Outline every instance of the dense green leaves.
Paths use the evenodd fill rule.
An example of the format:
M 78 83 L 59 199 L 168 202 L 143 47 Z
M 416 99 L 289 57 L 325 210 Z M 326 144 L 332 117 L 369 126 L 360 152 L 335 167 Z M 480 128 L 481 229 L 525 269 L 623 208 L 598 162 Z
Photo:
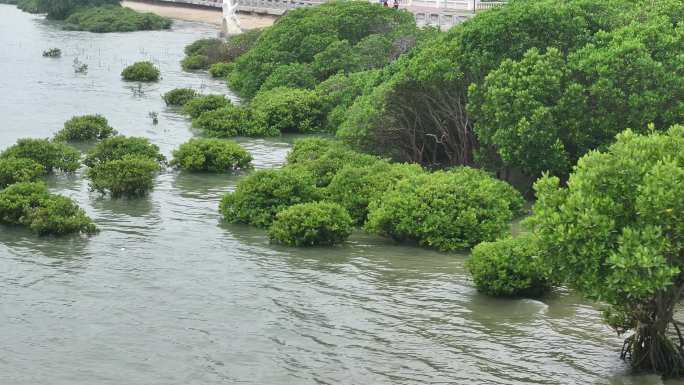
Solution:
M 534 240 L 531 236 L 524 235 L 517 238 L 508 238 L 491 242 L 484 242 L 479 244 L 472 250 L 472 254 L 466 265 L 478 290 L 486 294 L 494 296 L 540 296 L 549 290 L 551 285 L 537 246 Z
M 313 202 L 293 205 L 277 213 L 276 218 L 268 230 L 270 241 L 290 246 L 331 246 L 345 241 L 352 232 L 352 219 L 343 207 L 336 203 L 324 202 Z
M 304 170 L 285 168 L 270 170 L 260 170 L 239 181 L 235 191 L 225 195 L 221 201 L 220 210 L 225 220 L 229 222 L 252 224 L 261 227 L 265 227 L 271 224 L 275 217 L 276 213 L 294 204 L 311 202 L 319 199 L 321 195 L 312 176 Z
M 210 38 L 197 40 L 185 48 L 186 57 L 182 60 L 181 65 L 184 70 L 192 70 L 211 69 L 214 64 L 224 65 L 233 61 L 249 49 L 256 41 L 260 35 L 262 30 L 258 29 L 251 29 L 240 34 L 232 36 L 226 41 L 221 39 Z M 212 71 L 212 76 L 217 77 Z M 225 75 L 219 76 L 224 77 Z
M 172 24 L 172 20 L 152 13 L 140 13 L 128 8 L 117 5 L 106 6 L 87 8 L 76 11 L 66 18 L 65 23 L 65 29 L 103 33 L 108 32 L 127 32 L 145 30 L 154 30 L 169 29 Z
M 181 145 L 178 149 L 173 152 L 173 158 L 170 164 L 189 171 L 228 172 L 238 169 L 244 169 L 250 167 L 252 156 L 237 143 L 233 141 L 217 139 L 201 139 L 195 138 Z
M 83 163 L 91 167 L 99 163 L 122 159 L 125 155 L 140 156 L 145 157 L 162 164 L 166 159 L 159 151 L 159 147 L 151 143 L 147 138 L 135 137 L 115 136 L 97 143 L 94 148 L 89 151 Z
M 37 13 L 47 13 L 49 18 L 60 20 L 66 19 L 71 14 L 79 10 L 95 7 L 111 5 L 117 6 L 119 4 L 119 0 L 34 0 L 32 5 L 27 6 Z
M 140 155 L 125 155 L 120 158 L 97 163 L 87 169 L 86 175 L 90 180 L 90 188 L 103 194 L 109 192 L 112 197 L 129 196 L 139 196 L 147 194 L 152 188 L 155 174 L 159 171 L 159 164 L 153 159 Z
M 558 177 L 544 176 L 535 185 L 537 196 L 533 215 L 528 222 L 534 232 L 545 260 L 560 281 L 566 282 L 588 297 L 602 301 L 610 306 L 608 320 L 620 334 L 639 325 L 625 346 L 635 366 L 653 371 L 675 374 L 684 369 L 684 361 L 666 335 L 667 329 L 672 322 L 674 307 L 681 300 L 684 259 L 684 194 L 684 128 L 676 125 L 666 133 L 656 133 L 646 136 L 627 131 L 617 136 L 617 142 L 602 152 L 591 152 L 580 159 L 565 188 L 560 187 Z
M 0 158 L 0 189 L 4 188 L 9 185 L 20 182 L 29 182 L 37 180 L 42 175 L 45 173 L 45 168 L 39 163 L 31 159 L 25 158 L 16 158 L 8 157 L 6 158 Z
M 352 150 L 338 142 L 319 138 L 312 138 L 297 141 L 287 158 L 287 164 L 292 167 L 305 170 L 315 178 L 316 185 L 323 188 L 329 184 L 338 171 L 345 167 L 360 167 L 373 165 L 380 160 L 377 157 L 357 152 Z
M 510 220 L 518 213 L 522 206 L 523 201 L 519 193 L 506 183 L 495 179 L 480 170 L 463 167 L 445 171 L 440 171 L 429 174 L 421 174 L 399 181 L 394 189 L 387 191 L 377 201 L 371 202 L 366 227 L 370 231 L 391 237 L 396 240 L 413 240 L 422 245 L 445 251 L 469 248 L 483 241 L 491 241 L 507 233 Z
M 0 158 L 25 158 L 30 159 L 42 165 L 46 172 L 50 173 L 56 169 L 65 172 L 74 172 L 80 165 L 80 153 L 74 148 L 62 143 L 52 142 L 46 139 L 37 139 L 26 138 L 18 140 L 16 144 L 6 149 L 0 154 Z
M 281 135 L 279 131 L 273 127 L 269 127 L 264 124 L 258 124 L 253 118 L 252 111 L 247 107 L 229 105 L 218 109 L 204 112 L 192 122 L 193 127 L 201 130 L 203 134 L 211 137 L 226 138 L 238 136 L 247 136 L 251 137 L 260 136 L 276 136 Z
M 380 199 L 385 192 L 394 188 L 398 182 L 425 172 L 420 166 L 415 164 L 394 164 L 383 161 L 378 161 L 370 165 L 363 166 L 348 164 L 335 173 L 326 189 L 326 196 L 330 201 L 339 203 L 348 211 L 357 225 L 363 225 L 367 219 L 369 203 Z
M 154 177 L 160 169 L 160 164 L 165 162 L 165 158 L 159 151 L 158 147 L 145 138 L 116 136 L 100 141 L 86 156 L 84 163 L 89 166 L 86 175 L 90 180 L 90 188 L 103 194 L 109 192 L 112 197 L 129 196 L 139 196 L 144 195 L 152 189 Z
M 676 18 L 684 12 L 684 4 L 674 1 L 653 3 L 640 0 L 614 0 L 597 2 L 586 0 L 542 1 L 514 1 L 506 6 L 480 13 L 466 23 L 418 42 L 415 50 L 388 64 L 382 72 L 381 84 L 365 90 L 346 111 L 344 121 L 336 124 L 338 137 L 359 148 L 393 158 L 441 168 L 453 165 L 473 165 L 490 169 L 504 178 L 525 186 L 546 170 L 562 175 L 569 173 L 571 165 L 586 152 L 610 144 L 615 134 L 628 127 L 642 132 L 651 121 L 659 130 L 682 120 L 682 80 L 681 70 L 682 34 Z
M 193 99 L 199 96 L 198 92 L 190 88 L 177 88 L 167 92 L 162 96 L 167 106 L 183 106 Z
M 209 68 L 209 72 L 212 77 L 217 78 L 224 78 L 228 75 L 231 70 L 233 66 L 231 63 L 213 63 Z
M 65 122 L 63 128 L 54 135 L 54 140 L 59 141 L 86 141 L 104 139 L 117 134 L 116 130 L 109 126 L 107 119 L 100 115 L 85 115 L 81 116 L 75 116 Z
M 256 125 L 266 127 L 270 130 L 276 130 L 280 132 L 305 133 L 320 130 L 322 123 L 322 116 L 320 103 L 315 92 L 303 89 L 277 88 L 260 94 L 255 97 L 250 105 L 252 110 L 253 118 Z
M 49 193 L 44 183 L 27 183 L 23 182 L 11 185 L 0 192 L 0 223 L 25 226 L 39 235 L 62 235 L 72 233 L 92 234 L 97 232 L 97 228 L 82 210 L 69 198 Z
M 265 29 L 252 48 L 236 60 L 234 69 L 229 76 L 229 82 L 232 88 L 242 96 L 249 98 L 254 97 L 268 78 L 269 87 L 282 86 L 292 87 L 297 82 L 287 76 L 289 71 L 279 70 L 281 66 L 295 65 L 290 68 L 300 75 L 304 67 L 295 64 L 313 64 L 318 80 L 323 80 L 338 71 L 349 71 L 359 67 L 359 55 L 353 47 L 369 35 L 378 34 L 386 35 L 392 39 L 415 34 L 416 30 L 412 15 L 407 12 L 398 12 L 394 10 L 363 2 L 329 2 L 320 6 L 292 9 L 272 27 Z M 368 51 L 368 43 L 364 43 L 364 52 Z M 274 80 L 274 76 L 288 81 Z
M 203 95 L 190 100 L 184 104 L 183 112 L 187 114 L 192 118 L 197 118 L 203 113 L 209 111 L 217 110 L 217 109 L 231 105 L 231 102 L 223 95 Z
M 147 82 L 156 81 L 160 78 L 160 73 L 159 69 L 154 66 L 154 64 L 148 61 L 141 61 L 133 64 L 127 67 L 122 71 L 121 75 L 124 80 L 129 81 L 136 81 Z

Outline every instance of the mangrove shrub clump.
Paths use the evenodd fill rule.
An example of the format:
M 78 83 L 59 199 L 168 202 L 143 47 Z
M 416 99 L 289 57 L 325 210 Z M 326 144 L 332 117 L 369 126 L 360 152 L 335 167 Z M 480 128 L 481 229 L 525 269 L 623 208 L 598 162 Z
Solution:
M 265 29 L 250 49 L 234 61 L 235 66 L 227 78 L 232 89 L 244 98 L 251 98 L 259 92 L 262 85 L 276 70 L 280 73 L 277 77 L 289 83 L 293 78 L 286 76 L 287 72 L 278 68 L 296 63 L 312 66 L 296 68 L 304 69 L 307 74 L 311 68 L 320 82 L 337 70 L 348 71 L 360 68 L 358 57 L 360 52 L 356 46 L 369 35 L 378 34 L 386 35 L 399 46 L 411 47 L 415 45 L 416 26 L 412 15 L 407 12 L 401 12 L 364 2 L 340 2 L 327 3 L 314 7 L 306 7 L 291 10 L 274 25 Z M 271 87 L 288 84 L 278 84 L 273 77 L 269 81 Z
M 163 99 L 168 106 L 183 106 L 193 99 L 199 96 L 198 92 L 192 89 L 188 88 L 177 88 L 167 92 L 163 95 Z
M 340 204 L 347 210 L 357 225 L 361 225 L 365 223 L 368 213 L 368 207 L 370 202 L 378 200 L 385 192 L 391 190 L 400 181 L 426 172 L 418 164 L 389 163 L 385 161 L 378 161 L 373 164 L 360 167 L 356 165 L 346 165 L 335 174 L 325 191 L 327 199 Z
M 144 30 L 156 30 L 169 29 L 172 24 L 172 20 L 152 13 L 140 13 L 126 7 L 122 7 L 117 5 L 99 7 L 85 8 L 72 13 L 65 21 L 65 29 L 70 30 L 86 31 L 99 33 L 114 32 L 128 32 Z
M 277 213 L 276 218 L 268 230 L 269 239 L 273 242 L 291 246 L 331 246 L 345 241 L 350 235 L 352 231 L 352 219 L 343 207 L 336 203 L 324 202 L 312 202 L 294 205 Z
M 259 125 L 253 120 L 251 108 L 246 107 L 229 105 L 220 109 L 203 112 L 198 118 L 192 120 L 192 126 L 201 130 L 203 134 L 212 137 L 223 138 L 239 136 L 257 137 L 258 136 L 277 136 L 281 134 L 277 129 L 271 128 L 264 125 Z
M 189 141 L 181 145 L 178 149 L 173 152 L 173 158 L 170 164 L 189 171 L 228 172 L 238 169 L 244 169 L 250 167 L 252 158 L 250 154 L 236 142 L 227 140 L 218 139 L 196 138 Z
M 193 119 L 199 117 L 203 113 L 209 111 L 217 110 L 217 109 L 231 105 L 231 102 L 223 95 L 204 95 L 192 99 L 185 104 L 182 111 Z
M 211 65 L 218 63 L 230 63 L 249 49 L 256 41 L 262 30 L 258 29 L 253 29 L 231 37 L 226 41 L 219 39 L 200 39 L 185 47 L 186 57 L 182 60 L 181 65 L 184 70 L 200 70 L 210 68 Z
M 232 67 L 232 63 L 214 63 L 209 67 L 209 71 L 210 75 L 214 78 L 225 78 L 229 73 Z
M 188 71 L 206 69 L 209 65 L 209 60 L 207 56 L 198 54 L 196 55 L 188 56 L 181 61 L 181 66 L 183 70 Z
M 315 179 L 317 186 L 322 187 L 327 186 L 338 171 L 347 166 L 352 167 L 361 167 L 373 165 L 380 160 L 377 157 L 357 152 L 350 149 L 339 142 L 317 138 L 310 138 L 297 141 L 287 158 L 287 164 L 292 167 L 303 169 L 312 174 Z
M 419 175 L 400 181 L 395 188 L 385 193 L 377 201 L 371 202 L 366 226 L 367 230 L 391 237 L 396 240 L 415 240 L 421 245 L 447 251 L 466 249 L 484 241 L 491 241 L 506 234 L 509 228 L 509 223 L 522 208 L 523 200 L 520 194 L 512 187 L 506 183 L 495 179 L 483 171 L 465 167 L 459 167 L 454 169 Z
M 67 17 L 77 11 L 89 8 L 103 6 L 118 6 L 120 1 L 118 0 L 27 0 L 22 0 L 22 2 L 33 3 L 26 7 L 37 13 L 47 13 L 48 19 L 63 20 L 67 18 Z
M 45 168 L 40 164 L 33 160 L 25 158 L 15 158 L 9 157 L 7 158 L 0 158 L 0 189 L 7 187 L 9 185 L 20 182 L 29 182 L 37 180 L 42 175 L 45 173 Z
M 87 170 L 86 175 L 90 180 L 90 188 L 103 194 L 109 191 L 112 197 L 129 196 L 141 196 L 147 194 L 153 187 L 153 182 L 155 174 L 159 171 L 159 165 L 157 161 L 148 157 L 140 155 L 125 155 L 119 159 L 116 159 L 97 163 Z
M 260 170 L 240 181 L 235 191 L 224 195 L 220 205 L 220 210 L 225 220 L 229 222 L 250 224 L 260 227 L 266 227 L 271 224 L 277 212 L 295 204 L 311 202 L 319 199 L 321 195 L 315 184 L 313 177 L 306 171 L 296 169 L 285 168 L 269 170 Z
M 149 82 L 156 81 L 160 78 L 160 73 L 159 69 L 154 66 L 154 64 L 148 61 L 141 61 L 133 64 L 127 67 L 122 71 L 121 75 L 124 80 L 129 81 L 134 81 Z
M 530 296 L 535 297 L 545 294 L 551 287 L 550 281 L 534 239 L 528 235 L 524 235 L 517 238 L 508 238 L 491 242 L 483 242 L 473 248 L 470 259 L 466 262 L 466 266 L 473 278 L 475 285 L 479 291 L 489 295 L 506 297 L 517 296 Z
M 537 199 L 528 222 L 534 233 L 545 261 L 560 282 L 566 283 L 588 297 L 607 304 L 606 319 L 618 334 L 631 333 L 623 345 L 622 357 L 628 359 L 635 368 L 673 376 L 684 375 L 684 342 L 676 315 L 684 290 L 684 155 L 684 126 L 674 126 L 665 133 L 641 135 L 628 131 L 619 134 L 615 143 L 602 152 L 594 151 L 582 157 L 570 175 L 567 187 L 561 187 L 559 178 L 546 175 L 535 183 Z
M 35 161 L 43 166 L 46 172 L 50 173 L 56 169 L 65 172 L 74 172 L 80 165 L 80 154 L 78 150 L 63 143 L 53 142 L 46 139 L 39 139 L 26 138 L 18 140 L 16 144 L 6 149 L 0 154 L 0 158 L 27 158 Z
M 84 141 L 105 139 L 118 133 L 113 128 L 109 126 L 107 119 L 100 115 L 85 115 L 83 116 L 75 116 L 64 123 L 64 128 L 57 133 L 54 137 L 54 141 Z
M 39 235 L 62 235 L 72 233 L 92 234 L 98 231 L 90 218 L 69 198 L 49 193 L 44 183 L 34 183 L 22 182 L 11 185 L 0 192 L 0 223 L 25 226 Z
M 84 164 L 91 167 L 97 164 L 120 159 L 127 155 L 139 156 L 147 158 L 159 163 L 163 163 L 166 159 L 159 151 L 159 147 L 151 143 L 148 139 L 140 137 L 136 137 L 114 136 L 97 143 L 94 148 L 89 151 L 84 160 Z
M 253 117 L 257 125 L 265 126 L 280 132 L 301 133 L 306 133 L 320 130 L 322 126 L 322 122 L 323 118 L 320 103 L 314 91 L 299 89 L 283 88 L 274 89 L 257 95 L 252 101 L 250 105 L 253 111 Z
M 43 51 L 42 56 L 45 57 L 61 57 L 62 51 L 58 48 L 50 48 L 50 49 Z

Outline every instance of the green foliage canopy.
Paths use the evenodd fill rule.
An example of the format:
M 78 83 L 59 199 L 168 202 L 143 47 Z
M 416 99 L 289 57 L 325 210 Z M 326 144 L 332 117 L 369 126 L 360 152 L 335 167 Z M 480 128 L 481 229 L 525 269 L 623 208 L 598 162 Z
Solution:
M 129 81 L 133 81 L 150 82 L 159 80 L 160 74 L 159 69 L 154 66 L 154 64 L 148 61 L 142 61 L 133 64 L 127 67 L 122 71 L 121 75 L 124 80 Z
M 97 228 L 89 217 L 69 198 L 49 193 L 45 184 L 41 183 L 20 182 L 9 186 L 0 192 L 0 223 L 25 226 L 39 235 L 62 235 L 73 233 L 93 234 L 97 232 Z
M 533 216 L 528 219 L 546 263 L 555 274 L 558 281 L 565 282 L 588 297 L 601 301 L 609 306 L 606 314 L 608 322 L 620 334 L 633 330 L 623 349 L 623 357 L 629 357 L 636 368 L 672 375 L 684 374 L 684 358 L 681 340 L 671 340 L 667 330 L 678 329 L 672 318 L 684 290 L 684 161 L 684 126 L 674 126 L 665 133 L 642 135 L 627 131 L 619 134 L 615 143 L 602 152 L 592 151 L 580 159 L 565 188 L 560 187 L 558 177 L 544 176 L 535 185 L 537 196 Z
M 266 227 L 270 225 L 278 212 L 290 206 L 300 203 L 305 203 L 320 200 L 321 192 L 316 188 L 314 179 L 309 173 L 303 170 L 289 168 L 260 170 L 240 181 L 234 192 L 228 193 L 223 197 L 220 206 L 220 211 L 226 221 L 236 223 L 245 223 L 260 227 Z
M 193 89 L 189 88 L 177 88 L 167 92 L 163 95 L 163 99 L 168 106 L 183 106 L 193 99 L 199 96 L 199 93 Z
M 181 145 L 178 149 L 173 152 L 173 158 L 170 164 L 189 171 L 228 172 L 238 169 L 244 169 L 250 167 L 252 158 L 250 154 L 236 142 L 227 140 L 200 138 L 195 138 Z
M 505 297 L 520 296 L 538 297 L 549 291 L 551 287 L 551 283 L 535 242 L 532 236 L 523 235 L 516 238 L 507 238 L 491 242 L 484 242 L 479 244 L 472 249 L 471 257 L 466 261 L 466 266 L 473 278 L 475 285 L 479 291 L 489 295 Z
M 366 226 L 367 230 L 391 237 L 397 241 L 410 240 L 416 241 L 421 245 L 447 251 L 466 249 L 484 241 L 492 241 L 506 234 L 509 227 L 509 223 L 522 207 L 523 200 L 519 193 L 505 182 L 494 179 L 483 171 L 465 167 L 413 176 L 398 182 L 395 188 L 384 193 L 380 199 L 371 202 Z
M 53 136 L 55 141 L 86 141 L 104 139 L 117 134 L 116 130 L 109 126 L 107 119 L 100 115 L 85 115 L 81 116 L 75 116 L 65 122 L 63 128 Z
M 80 165 L 80 153 L 74 148 L 62 143 L 49 141 L 48 139 L 40 139 L 24 138 L 18 140 L 16 144 L 6 149 L 0 154 L 0 158 L 25 158 L 33 160 L 43 166 L 46 172 L 50 173 L 56 169 L 65 172 L 72 172 L 77 170 Z
M 272 242 L 278 243 L 290 246 L 331 246 L 345 241 L 350 235 L 352 231 L 352 219 L 343 207 L 338 204 L 329 202 L 310 202 L 291 206 L 277 213 L 274 221 L 268 229 L 268 235 Z

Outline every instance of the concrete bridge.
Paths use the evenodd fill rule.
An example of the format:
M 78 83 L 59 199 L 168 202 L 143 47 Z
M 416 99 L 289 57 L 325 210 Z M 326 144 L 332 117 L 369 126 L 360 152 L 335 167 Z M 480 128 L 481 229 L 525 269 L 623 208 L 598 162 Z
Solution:
M 476 0 L 399 0 L 400 8 L 413 13 L 419 26 L 434 26 L 447 29 L 473 16 L 477 11 L 484 10 L 506 4 L 505 0 L 488 1 Z M 222 0 L 159 0 L 163 2 L 189 4 L 197 6 L 223 9 L 224 13 L 231 12 L 262 14 L 279 16 L 284 14 L 289 10 L 295 8 L 319 5 L 325 2 L 321 0 L 227 0 L 230 4 L 224 4 Z M 394 0 L 389 0 L 390 6 Z

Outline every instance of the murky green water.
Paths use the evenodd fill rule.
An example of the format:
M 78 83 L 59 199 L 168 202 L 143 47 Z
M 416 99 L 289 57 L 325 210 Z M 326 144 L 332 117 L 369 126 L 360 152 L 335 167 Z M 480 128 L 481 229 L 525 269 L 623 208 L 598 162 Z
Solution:
M 252 384 L 256 385 L 361 384 L 660 384 L 657 377 L 631 375 L 616 355 L 622 343 L 600 321 L 596 309 L 563 292 L 543 302 L 528 300 L 495 300 L 475 293 L 463 268 L 464 255 L 446 255 L 393 243 L 359 233 L 354 235 L 348 245 L 332 249 L 293 249 L 270 246 L 262 231 L 243 226 L 220 225 L 217 208 L 221 193 L 233 189 L 239 176 L 196 175 L 167 171 L 157 178 L 154 193 L 142 200 L 111 200 L 89 192 L 82 174 L 52 177 L 50 188 L 77 200 L 103 231 L 93 238 L 38 238 L 23 230 L 0 226 L 0 385 L 169 385 Z M 223 83 L 210 80 L 206 75 L 182 73 L 179 66 L 183 46 L 198 38 L 216 35 L 210 26 L 178 22 L 172 31 L 103 35 L 62 31 L 39 17 L 19 12 L 13 6 L 0 5 L 0 149 L 9 146 L 19 137 L 48 137 L 60 128 L 63 121 L 76 114 L 103 113 L 122 134 L 149 137 L 166 154 L 193 135 L 185 118 L 164 107 L 160 94 L 175 87 L 190 86 L 210 92 L 227 92 Z M 280 165 L 292 139 L 244 140 L 260 168 Z M 119 73 L 126 64 L 147 58 L 161 66 L 163 81 L 141 87 L 120 81 Z M 59 59 L 41 58 L 42 50 L 59 46 L 65 54 Z M 71 65 L 75 57 L 89 65 L 88 75 L 75 74 Z M 152 125 L 148 112 L 160 113 L 159 126 Z

